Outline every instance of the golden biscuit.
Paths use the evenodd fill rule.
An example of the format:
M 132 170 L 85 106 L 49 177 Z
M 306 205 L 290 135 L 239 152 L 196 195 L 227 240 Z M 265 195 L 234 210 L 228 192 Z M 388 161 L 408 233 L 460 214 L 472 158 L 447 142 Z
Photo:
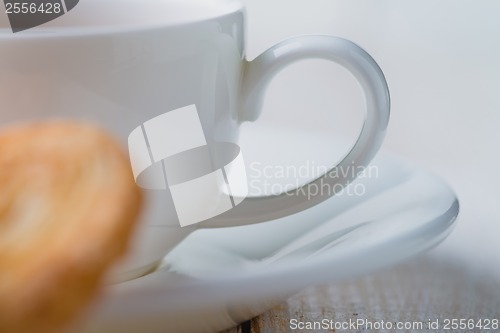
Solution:
M 89 301 L 96 292 L 108 267 L 125 252 L 141 204 L 141 193 L 134 181 L 127 157 L 116 143 L 101 131 L 90 125 L 65 122 L 51 122 L 10 128 L 0 133 L 0 333 L 37 333 L 54 332 L 66 326 Z

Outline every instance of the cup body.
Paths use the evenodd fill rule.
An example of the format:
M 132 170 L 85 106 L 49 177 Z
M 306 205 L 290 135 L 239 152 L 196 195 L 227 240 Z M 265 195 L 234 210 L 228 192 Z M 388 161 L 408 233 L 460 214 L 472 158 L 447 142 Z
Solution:
M 238 136 L 238 95 L 244 56 L 244 11 L 237 5 L 234 10 L 224 15 L 175 24 L 144 26 L 129 28 L 113 26 L 108 28 L 90 27 L 54 27 L 35 29 L 14 35 L 6 26 L 0 26 L 0 123 L 1 127 L 18 122 L 57 119 L 72 119 L 97 123 L 116 137 L 127 150 L 129 134 L 148 121 L 165 113 L 191 105 L 196 107 L 206 141 L 236 143 Z M 167 252 L 193 231 L 194 227 L 180 228 L 170 191 L 145 189 L 145 205 L 129 255 L 117 268 L 118 279 L 122 280 L 141 275 L 161 260 Z M 73 22 L 85 22 L 85 17 L 74 16 Z M 179 140 L 187 139 L 191 133 L 186 133 Z
M 116 137 L 129 151 L 134 178 L 145 191 L 145 206 L 129 254 L 113 273 L 115 280 L 124 280 L 140 276 L 157 265 L 168 252 L 195 229 L 194 225 L 204 228 L 239 226 L 269 221 L 291 215 L 312 207 L 332 197 L 356 178 L 360 171 L 368 165 L 382 144 L 390 117 L 390 95 L 384 75 L 377 63 L 367 52 L 352 42 L 338 37 L 318 35 L 298 36 L 278 43 L 249 63 L 244 57 L 244 9 L 238 0 L 148 0 L 144 2 L 115 0 L 86 0 L 49 24 L 12 35 L 4 16 L 0 15 L 0 126 L 25 121 L 67 118 L 98 123 Z M 320 58 L 342 65 L 357 79 L 364 93 L 366 104 L 365 120 L 359 137 L 350 152 L 324 175 L 292 191 L 267 197 L 246 197 L 248 189 L 241 151 L 237 143 L 239 123 L 258 119 L 269 83 L 284 68 L 298 61 L 312 58 Z M 314 188 L 327 188 L 331 190 L 310 192 Z

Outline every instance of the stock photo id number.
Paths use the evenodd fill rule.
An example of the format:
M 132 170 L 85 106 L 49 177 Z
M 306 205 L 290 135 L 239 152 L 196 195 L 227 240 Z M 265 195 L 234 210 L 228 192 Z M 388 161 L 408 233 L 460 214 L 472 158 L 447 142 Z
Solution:
M 65 14 L 74 8 L 78 4 L 79 0 L 63 0 L 25 1 L 20 1 L 4 0 L 4 5 L 5 7 L 2 15 L 7 15 L 13 33 L 15 33 L 30 29 L 51 21 Z

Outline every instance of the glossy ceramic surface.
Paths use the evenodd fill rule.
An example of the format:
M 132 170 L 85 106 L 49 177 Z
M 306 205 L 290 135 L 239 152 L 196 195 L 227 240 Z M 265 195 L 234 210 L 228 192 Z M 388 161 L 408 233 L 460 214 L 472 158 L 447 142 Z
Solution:
M 270 81 L 283 68 L 301 59 L 322 58 L 341 64 L 356 77 L 364 89 L 367 105 L 365 125 L 358 141 L 346 158 L 336 168 L 340 169 L 367 165 L 381 145 L 389 118 L 389 94 L 383 74 L 373 59 L 357 45 L 343 39 L 325 36 L 304 36 L 290 39 L 275 46 L 250 63 L 244 59 L 244 11 L 239 1 L 221 0 L 188 0 L 183 2 L 150 0 L 139 3 L 135 1 L 103 1 L 87 0 L 63 16 L 44 25 L 15 34 L 8 32 L 5 16 L 0 24 L 0 85 L 0 125 L 26 121 L 66 118 L 96 122 L 111 132 L 126 146 L 129 134 L 147 121 L 171 111 L 192 105 L 196 106 L 206 140 L 209 144 L 220 142 L 236 143 L 240 123 L 258 118 L 264 94 Z M 117 268 L 113 278 L 120 281 L 138 276 L 154 267 L 164 255 L 195 229 L 180 227 L 170 192 L 146 190 L 146 202 L 139 229 L 134 238 L 131 253 Z M 197 227 L 223 227 L 261 222 L 296 213 L 325 200 L 335 193 L 306 198 L 298 192 L 294 195 L 250 198 L 228 213 L 207 221 Z M 343 186 L 355 177 L 331 177 L 326 175 L 315 182 Z
M 263 97 L 271 80 L 284 68 L 300 60 L 312 58 L 321 58 L 340 64 L 353 74 L 363 88 L 367 105 L 363 130 L 349 154 L 336 166 L 329 166 L 333 171 L 349 169 L 367 165 L 381 146 L 389 120 L 390 106 L 389 92 L 383 73 L 370 55 L 349 40 L 328 36 L 300 36 L 281 42 L 250 62 L 244 57 L 244 8 L 238 1 L 225 0 L 147 1 L 107 1 L 85 0 L 68 13 L 44 25 L 15 34 L 9 32 L 5 15 L 0 24 L 0 125 L 26 121 L 66 118 L 88 121 L 99 124 L 117 137 L 125 148 L 130 134 L 148 121 L 172 111 L 195 105 L 207 145 L 225 142 L 236 144 L 241 122 L 256 120 L 261 110 Z M 235 208 L 193 227 L 181 228 L 171 191 L 145 189 L 145 205 L 129 256 L 117 267 L 113 278 L 119 281 L 139 276 L 156 265 L 164 255 L 197 228 L 225 227 L 258 223 L 294 214 L 324 201 L 339 190 L 306 198 L 299 190 L 293 194 L 254 198 L 231 198 L 242 203 Z M 314 181 L 314 185 L 326 185 L 338 190 L 357 176 L 350 172 L 345 176 L 332 176 L 328 173 Z M 181 129 L 180 141 L 194 134 Z M 210 152 L 212 161 L 219 165 L 216 157 Z M 188 203 L 192 190 L 184 196 Z M 198 201 L 207 204 L 208 196 Z
M 79 35 L 91 33 L 101 33 L 105 30 L 114 32 L 135 30 L 163 26 L 175 26 L 219 18 L 232 13 L 243 10 L 243 4 L 238 0 L 144 0 L 140 2 L 133 0 L 109 0 L 105 1 L 95 0 L 79 1 L 75 9 L 56 19 L 34 29 L 24 31 L 22 35 L 26 37 L 36 37 L 41 32 L 48 32 L 59 35 Z M 18 38 L 21 34 L 14 36 L 8 27 L 8 16 L 1 11 L 0 16 L 0 38 Z
M 301 213 L 266 224 L 216 230 L 200 230 L 190 236 L 166 257 L 162 268 L 142 278 L 108 287 L 106 295 L 88 317 L 85 332 L 216 332 L 249 319 L 277 304 L 285 297 L 312 284 L 337 281 L 384 268 L 435 246 L 448 236 L 452 229 L 459 210 L 458 200 L 452 190 L 439 178 L 393 157 L 381 154 L 371 163 L 379 171 L 370 177 L 361 177 L 349 186 L 364 188 L 364 194 L 357 196 L 344 194 Z M 275 135 L 293 136 L 313 148 L 314 153 L 320 154 L 324 138 L 309 134 L 274 130 L 265 131 L 259 130 L 252 142 L 264 143 Z M 248 152 L 249 156 L 258 156 L 258 149 Z

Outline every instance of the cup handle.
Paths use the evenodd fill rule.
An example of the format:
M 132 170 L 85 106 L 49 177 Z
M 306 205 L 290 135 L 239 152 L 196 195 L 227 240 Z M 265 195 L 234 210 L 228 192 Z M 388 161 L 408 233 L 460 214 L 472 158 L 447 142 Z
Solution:
M 356 171 L 361 170 L 369 164 L 379 149 L 384 138 L 390 115 L 390 97 L 388 87 L 383 73 L 375 61 L 368 53 L 352 42 L 344 39 L 330 36 L 311 35 L 295 37 L 284 41 L 274 46 L 252 61 L 245 63 L 241 94 L 242 112 L 241 121 L 255 121 L 261 113 L 264 94 L 272 78 L 288 65 L 303 59 L 316 58 L 330 60 L 346 68 L 359 82 L 363 90 L 366 101 L 365 122 L 359 137 L 353 148 L 342 161 L 323 176 L 295 190 L 278 195 L 262 197 L 249 197 L 232 210 L 209 220 L 200 223 L 200 227 L 210 228 L 247 225 L 281 218 L 310 208 L 322 202 L 337 193 L 357 177 Z M 330 191 L 316 191 L 317 195 L 312 195 L 307 189 L 312 187 L 317 188 L 329 187 Z

